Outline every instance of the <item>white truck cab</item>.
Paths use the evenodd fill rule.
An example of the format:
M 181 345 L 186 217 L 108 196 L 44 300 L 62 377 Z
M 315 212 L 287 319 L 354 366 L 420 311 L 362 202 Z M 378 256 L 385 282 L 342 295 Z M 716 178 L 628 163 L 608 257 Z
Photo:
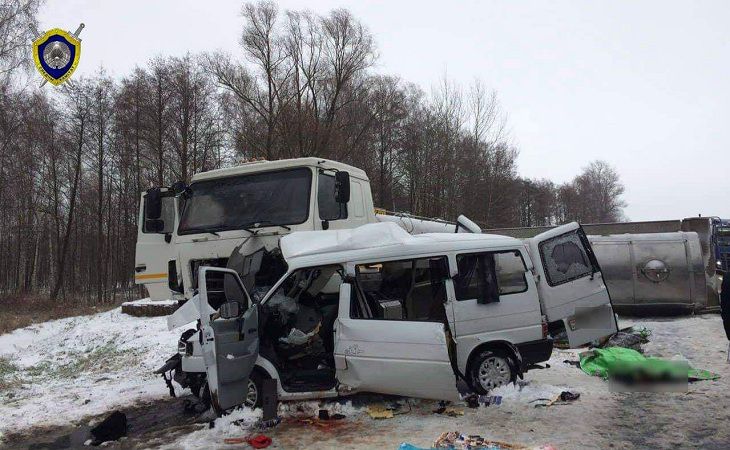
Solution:
M 526 241 L 495 235 L 460 233 L 433 233 L 410 235 L 395 223 L 375 223 L 352 229 L 295 232 L 281 238 L 280 247 L 287 270 L 258 302 L 252 299 L 238 273 L 228 268 L 198 267 L 198 294 L 170 317 L 172 324 L 199 319 L 200 337 L 210 402 L 218 412 L 243 404 L 255 407 L 261 400 L 261 381 L 266 378 L 276 379 L 279 399 L 294 399 L 331 397 L 363 391 L 447 400 L 459 399 L 458 380 L 480 394 L 514 380 L 534 364 L 548 359 L 553 349 L 545 321 L 564 321 L 571 346 L 584 344 L 618 331 L 610 299 L 588 240 L 577 223 L 562 226 Z
M 248 290 L 258 286 L 267 286 L 276 281 L 284 269 L 277 254 L 279 237 L 295 231 L 352 228 L 376 221 L 368 178 L 363 170 L 341 163 L 319 158 L 300 158 L 278 161 L 257 161 L 230 168 L 220 169 L 196 174 L 187 187 L 181 183 L 169 188 L 153 188 L 142 194 L 140 205 L 138 235 L 136 250 L 135 282 L 145 285 L 153 301 L 174 297 L 189 299 L 197 288 L 197 269 L 202 266 L 227 267 L 239 271 Z M 273 269 L 259 272 L 262 265 Z

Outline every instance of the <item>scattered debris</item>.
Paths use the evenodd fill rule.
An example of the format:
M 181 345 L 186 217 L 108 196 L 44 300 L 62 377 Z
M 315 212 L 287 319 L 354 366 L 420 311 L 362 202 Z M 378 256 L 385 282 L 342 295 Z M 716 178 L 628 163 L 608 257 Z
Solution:
M 374 419 L 390 419 L 394 417 L 394 412 L 386 407 L 382 404 L 374 404 L 367 407 L 367 412 L 370 417 Z
M 97 446 L 104 442 L 117 440 L 127 434 L 127 418 L 125 414 L 119 411 L 115 411 L 89 431 L 93 437 L 91 445 Z
M 224 443 L 229 444 L 248 444 L 255 449 L 262 449 L 267 447 L 272 444 L 272 439 L 265 435 L 258 435 L 251 437 L 229 438 L 224 438 Z
M 444 415 L 451 417 L 456 417 L 464 415 L 464 409 L 458 408 L 451 406 L 446 406 L 444 405 L 432 411 L 434 412 L 432 413 Z
M 502 401 L 502 396 L 496 395 L 490 395 L 492 396 L 484 395 L 480 395 L 478 398 L 479 404 L 480 404 L 486 407 L 493 405 L 497 406 L 501 405 Z
M 522 445 L 507 443 L 507 442 L 491 440 L 478 435 L 465 435 L 461 434 L 457 431 L 443 432 L 433 443 L 433 448 L 466 449 L 470 449 L 475 448 L 491 450 L 502 450 L 525 449 L 526 447 Z M 402 446 L 400 450 L 404 450 Z
M 619 331 L 608 338 L 608 339 L 601 347 L 605 348 L 610 347 L 618 347 L 629 348 L 637 351 L 643 353 L 641 345 L 647 343 L 651 334 L 651 331 L 644 327 L 635 331 L 632 326 Z
M 463 399 L 469 408 L 477 408 L 479 405 L 479 396 L 476 394 L 472 394 L 462 398 Z
M 529 402 L 530 403 L 540 401 L 547 403 L 540 403 L 535 405 L 536 408 L 541 407 L 549 407 L 555 405 L 563 404 L 567 404 L 578 399 L 580 397 L 580 393 L 575 393 L 568 391 L 563 391 L 552 399 L 542 398 L 536 399 Z
M 275 418 L 267 420 L 263 420 L 258 421 L 255 425 L 259 430 L 263 430 L 267 429 L 272 428 L 278 425 L 283 420 L 279 417 L 275 417 Z
M 330 414 L 328 410 L 324 409 L 320 409 L 318 415 L 319 420 L 327 421 L 332 420 L 341 420 L 345 418 L 347 417 L 343 414 L 338 413 L 332 414 Z

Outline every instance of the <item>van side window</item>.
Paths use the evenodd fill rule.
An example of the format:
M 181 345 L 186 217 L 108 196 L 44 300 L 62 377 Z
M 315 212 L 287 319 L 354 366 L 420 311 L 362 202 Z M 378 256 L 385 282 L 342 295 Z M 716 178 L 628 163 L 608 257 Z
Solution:
M 347 219 L 348 217 L 347 204 L 340 204 L 335 201 L 335 176 L 320 173 L 318 177 L 318 207 L 319 215 L 321 220 L 334 220 Z
M 356 267 L 357 277 L 356 289 L 357 293 L 353 296 L 351 317 L 357 319 L 401 320 L 414 321 L 442 321 L 446 320 L 444 305 L 446 298 L 445 282 L 448 277 L 448 266 L 446 257 L 436 257 L 359 265 Z
M 524 292 L 528 289 L 525 275 L 526 267 L 519 251 L 507 251 L 505 252 L 493 252 L 457 255 L 458 275 L 453 278 L 456 300 L 472 300 L 477 299 L 478 303 L 490 303 L 500 301 L 498 296 Z
M 554 286 L 593 274 L 593 267 L 587 254 L 583 243 L 577 231 L 564 234 L 540 243 L 539 248 L 541 259 L 545 268 L 548 284 Z
M 148 228 L 146 219 L 143 221 L 142 232 L 148 234 L 164 234 L 173 232 L 175 224 L 175 197 L 171 196 L 165 196 L 161 198 L 161 213 L 160 218 L 164 223 L 164 228 L 160 231 L 154 231 Z M 144 210 L 146 211 L 146 197 L 145 200 L 145 206 Z

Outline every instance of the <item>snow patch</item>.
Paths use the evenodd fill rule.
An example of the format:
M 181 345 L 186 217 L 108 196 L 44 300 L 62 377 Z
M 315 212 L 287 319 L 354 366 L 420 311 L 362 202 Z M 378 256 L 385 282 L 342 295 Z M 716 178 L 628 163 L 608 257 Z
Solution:
M 217 444 L 222 444 L 225 438 L 241 438 L 254 434 L 254 426 L 261 418 L 262 413 L 261 409 L 254 410 L 247 408 L 241 408 L 233 411 L 228 415 L 215 419 L 211 428 L 207 425 L 202 425 L 202 428 L 186 435 L 171 443 L 159 448 L 166 449 L 193 448 L 216 448 Z
M 169 299 L 165 300 L 152 300 L 148 297 L 143 299 L 136 300 L 123 303 L 123 305 L 153 305 L 170 306 L 174 306 L 178 304 L 178 301 Z
M 18 431 L 38 425 L 68 425 L 88 415 L 104 413 L 113 408 L 136 403 L 140 400 L 162 398 L 170 394 L 160 377 L 151 373 L 164 363 L 168 357 L 176 352 L 176 343 L 181 331 L 168 331 L 164 317 L 134 317 L 121 313 L 121 307 L 99 314 L 66 318 L 33 325 L 0 336 L 0 356 L 13 370 L 9 373 L 0 374 L 0 383 L 9 387 L 0 391 L 0 435 Z
M 571 389 L 565 386 L 558 386 L 536 383 L 531 383 L 524 385 L 516 385 L 512 384 L 501 386 L 491 391 L 489 395 L 502 396 L 503 403 L 529 403 L 537 399 L 553 399 L 563 391 Z

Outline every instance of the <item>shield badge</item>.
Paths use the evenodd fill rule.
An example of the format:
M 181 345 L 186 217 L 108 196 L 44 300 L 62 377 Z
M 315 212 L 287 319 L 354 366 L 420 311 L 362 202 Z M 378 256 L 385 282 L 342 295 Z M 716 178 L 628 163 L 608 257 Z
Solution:
M 72 34 L 60 29 L 56 28 L 48 31 L 33 41 L 33 55 L 36 67 L 45 80 L 55 85 L 59 85 L 68 79 L 73 73 L 78 66 L 81 50 L 81 40 L 77 37 L 78 33 Z

